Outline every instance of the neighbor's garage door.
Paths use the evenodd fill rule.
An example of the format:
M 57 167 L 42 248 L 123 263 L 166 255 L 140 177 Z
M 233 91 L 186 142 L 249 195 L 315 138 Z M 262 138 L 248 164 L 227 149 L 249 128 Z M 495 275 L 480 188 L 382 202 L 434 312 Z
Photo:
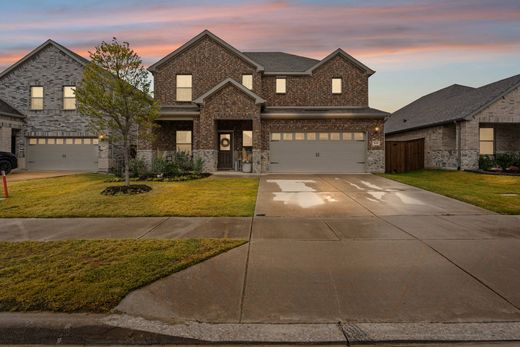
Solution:
M 26 154 L 28 170 L 61 170 L 84 171 L 97 171 L 98 167 L 98 138 L 41 138 L 30 138 Z
M 270 172 L 339 173 L 359 173 L 366 172 L 366 138 L 365 133 L 357 132 L 276 132 L 271 133 L 270 148 Z

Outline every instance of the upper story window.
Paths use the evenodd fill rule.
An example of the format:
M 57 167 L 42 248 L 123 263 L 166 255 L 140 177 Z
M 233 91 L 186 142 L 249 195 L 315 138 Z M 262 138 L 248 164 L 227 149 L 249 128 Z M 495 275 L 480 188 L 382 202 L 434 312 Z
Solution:
M 493 155 L 494 153 L 494 129 L 492 128 L 480 128 L 480 154 L 483 155 Z
M 31 110 L 43 110 L 43 101 L 44 91 L 42 86 L 32 86 L 30 90 L 31 94 Z
M 192 101 L 192 75 L 176 75 L 176 100 L 179 101 Z
M 251 74 L 243 74 L 242 77 L 242 84 L 247 88 L 251 90 L 253 89 L 253 75 Z
M 66 110 L 75 110 L 76 108 L 76 104 L 75 91 L 76 87 L 72 86 L 64 86 L 63 89 L 63 109 Z
M 276 77 L 276 93 L 279 94 L 285 94 L 286 92 L 286 78 L 282 77 L 278 77 L 277 79 Z
M 342 79 L 340 78 L 332 78 L 332 94 L 341 94 L 342 92 Z

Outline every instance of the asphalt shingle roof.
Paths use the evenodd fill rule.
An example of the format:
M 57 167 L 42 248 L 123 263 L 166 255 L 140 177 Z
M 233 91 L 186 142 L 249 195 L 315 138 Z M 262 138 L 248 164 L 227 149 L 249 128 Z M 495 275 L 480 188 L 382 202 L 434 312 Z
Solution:
M 385 133 L 389 134 L 397 132 L 441 124 L 463 119 L 473 115 L 491 104 L 498 98 L 516 87 L 520 86 L 520 75 L 516 75 L 478 88 L 469 87 L 456 84 L 424 96 L 393 113 L 388 119 L 385 124 Z
M 14 116 L 17 117 L 24 117 L 23 114 L 22 114 L 14 108 L 1 99 L 0 100 L 0 115 Z
M 314 59 L 282 52 L 244 52 L 242 53 L 252 60 L 263 66 L 266 72 L 302 72 L 307 70 L 317 64 L 319 60 Z

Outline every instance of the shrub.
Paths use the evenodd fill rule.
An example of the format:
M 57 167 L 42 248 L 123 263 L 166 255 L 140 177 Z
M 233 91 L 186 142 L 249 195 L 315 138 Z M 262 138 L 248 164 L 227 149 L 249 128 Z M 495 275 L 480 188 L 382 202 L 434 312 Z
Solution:
M 481 155 L 479 158 L 479 167 L 481 170 L 488 171 L 492 169 L 495 165 L 495 162 L 491 156 L 487 155 Z
M 501 167 L 502 170 L 505 171 L 511 166 L 515 163 L 516 157 L 517 156 L 513 153 L 505 152 L 507 153 L 502 153 L 496 154 L 495 159 L 496 164 Z
M 187 154 L 183 152 L 179 152 L 173 156 L 172 160 L 168 160 L 160 158 L 157 158 L 153 161 L 151 173 L 152 173 L 154 177 L 163 177 L 168 178 L 181 176 L 185 176 L 193 174 L 200 175 L 202 172 L 204 163 L 202 159 L 194 159 Z
M 193 168 L 193 172 L 194 174 L 201 175 L 203 171 L 204 163 L 203 159 L 199 158 L 198 158 L 194 161 Z
M 145 163 L 144 160 L 135 158 L 137 159 L 131 159 L 129 163 L 130 178 L 131 177 L 138 178 L 145 177 L 147 176 L 149 172 L 148 171 Z
M 517 152 L 513 154 L 513 163 L 512 165 L 517 167 L 520 168 L 520 152 Z

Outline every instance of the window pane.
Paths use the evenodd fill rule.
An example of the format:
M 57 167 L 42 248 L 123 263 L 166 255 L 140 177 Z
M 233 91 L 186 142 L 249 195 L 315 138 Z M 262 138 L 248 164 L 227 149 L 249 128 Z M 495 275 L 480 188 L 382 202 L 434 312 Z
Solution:
M 76 108 L 76 99 L 74 98 L 64 98 L 63 102 L 64 102 L 63 108 L 65 109 L 63 110 L 75 110 Z
M 32 87 L 31 88 L 31 97 L 34 98 L 34 97 L 39 98 L 43 98 L 43 87 L 39 86 L 34 86 Z
M 37 143 L 37 139 L 35 138 L 30 138 L 29 140 L 29 144 L 32 145 L 38 144 Z
M 355 133 L 354 134 L 354 140 L 359 141 L 364 141 L 365 134 L 361 132 L 357 132 Z
M 332 81 L 332 93 L 334 94 L 338 94 L 342 93 L 342 79 L 340 78 L 333 78 Z
M 306 134 L 307 140 L 311 140 L 312 141 L 316 140 L 316 133 L 308 133 Z
M 76 88 L 72 86 L 65 86 L 63 89 L 63 93 L 64 98 L 75 98 L 75 90 Z
M 179 144 L 191 144 L 192 142 L 192 135 L 191 131 L 176 131 L 176 143 Z
M 48 138 L 47 140 L 47 144 L 55 144 L 55 139 L 53 138 Z
M 177 75 L 176 78 L 176 85 L 177 87 L 190 88 L 192 87 L 192 76 L 190 75 Z
M 192 155 L 191 154 L 191 144 L 177 144 L 176 146 L 176 150 L 177 152 L 181 152 Z
M 45 138 L 39 138 L 38 140 L 38 144 L 45 144 L 46 143 Z
M 252 142 L 252 131 L 243 131 L 243 146 L 246 147 L 250 147 L 253 145 Z
M 91 144 L 92 139 L 88 138 L 84 139 L 83 140 L 83 144 Z
M 247 88 L 251 90 L 253 89 L 253 76 L 250 74 L 244 74 L 246 75 L 242 75 L 242 84 Z
M 82 139 L 81 138 L 78 138 L 74 139 L 74 144 L 82 144 Z
M 284 78 L 277 78 L 276 81 L 276 93 L 286 93 L 286 79 Z
M 92 139 L 92 144 L 93 144 L 97 145 L 99 142 L 99 140 L 97 139 Z
M 292 141 L 293 139 L 293 134 L 291 133 L 283 133 L 283 140 L 286 141 Z
M 303 133 L 295 133 L 295 140 L 300 141 L 304 140 L 305 138 L 305 134 Z
M 352 140 L 353 136 L 353 133 L 349 132 L 344 132 L 343 135 L 343 140 L 348 141 Z
M 73 139 L 69 138 L 68 137 L 65 141 L 66 144 L 73 144 Z
M 56 144 L 63 144 L 64 143 L 64 139 L 60 138 L 59 138 L 57 139 L 56 140 Z
M 43 110 L 43 98 L 32 98 L 31 101 L 31 109 L 34 110 Z
M 480 144 L 480 154 L 483 155 L 487 154 L 488 155 L 493 155 L 494 153 L 493 142 L 491 141 L 481 141 Z
M 340 139 L 340 133 L 330 133 L 330 140 L 335 141 L 341 140 Z
M 192 89 L 190 88 L 183 88 L 177 87 L 176 92 L 176 100 L 179 101 L 192 101 Z
M 480 140 L 483 141 L 493 141 L 494 139 L 494 135 L 493 128 L 480 128 Z
M 281 139 L 281 134 L 279 133 L 272 133 L 271 136 L 271 140 L 276 141 L 282 140 Z
M 320 133 L 319 134 L 319 140 L 323 141 L 327 141 L 329 138 L 329 134 L 327 133 L 322 133 L 324 132 Z

